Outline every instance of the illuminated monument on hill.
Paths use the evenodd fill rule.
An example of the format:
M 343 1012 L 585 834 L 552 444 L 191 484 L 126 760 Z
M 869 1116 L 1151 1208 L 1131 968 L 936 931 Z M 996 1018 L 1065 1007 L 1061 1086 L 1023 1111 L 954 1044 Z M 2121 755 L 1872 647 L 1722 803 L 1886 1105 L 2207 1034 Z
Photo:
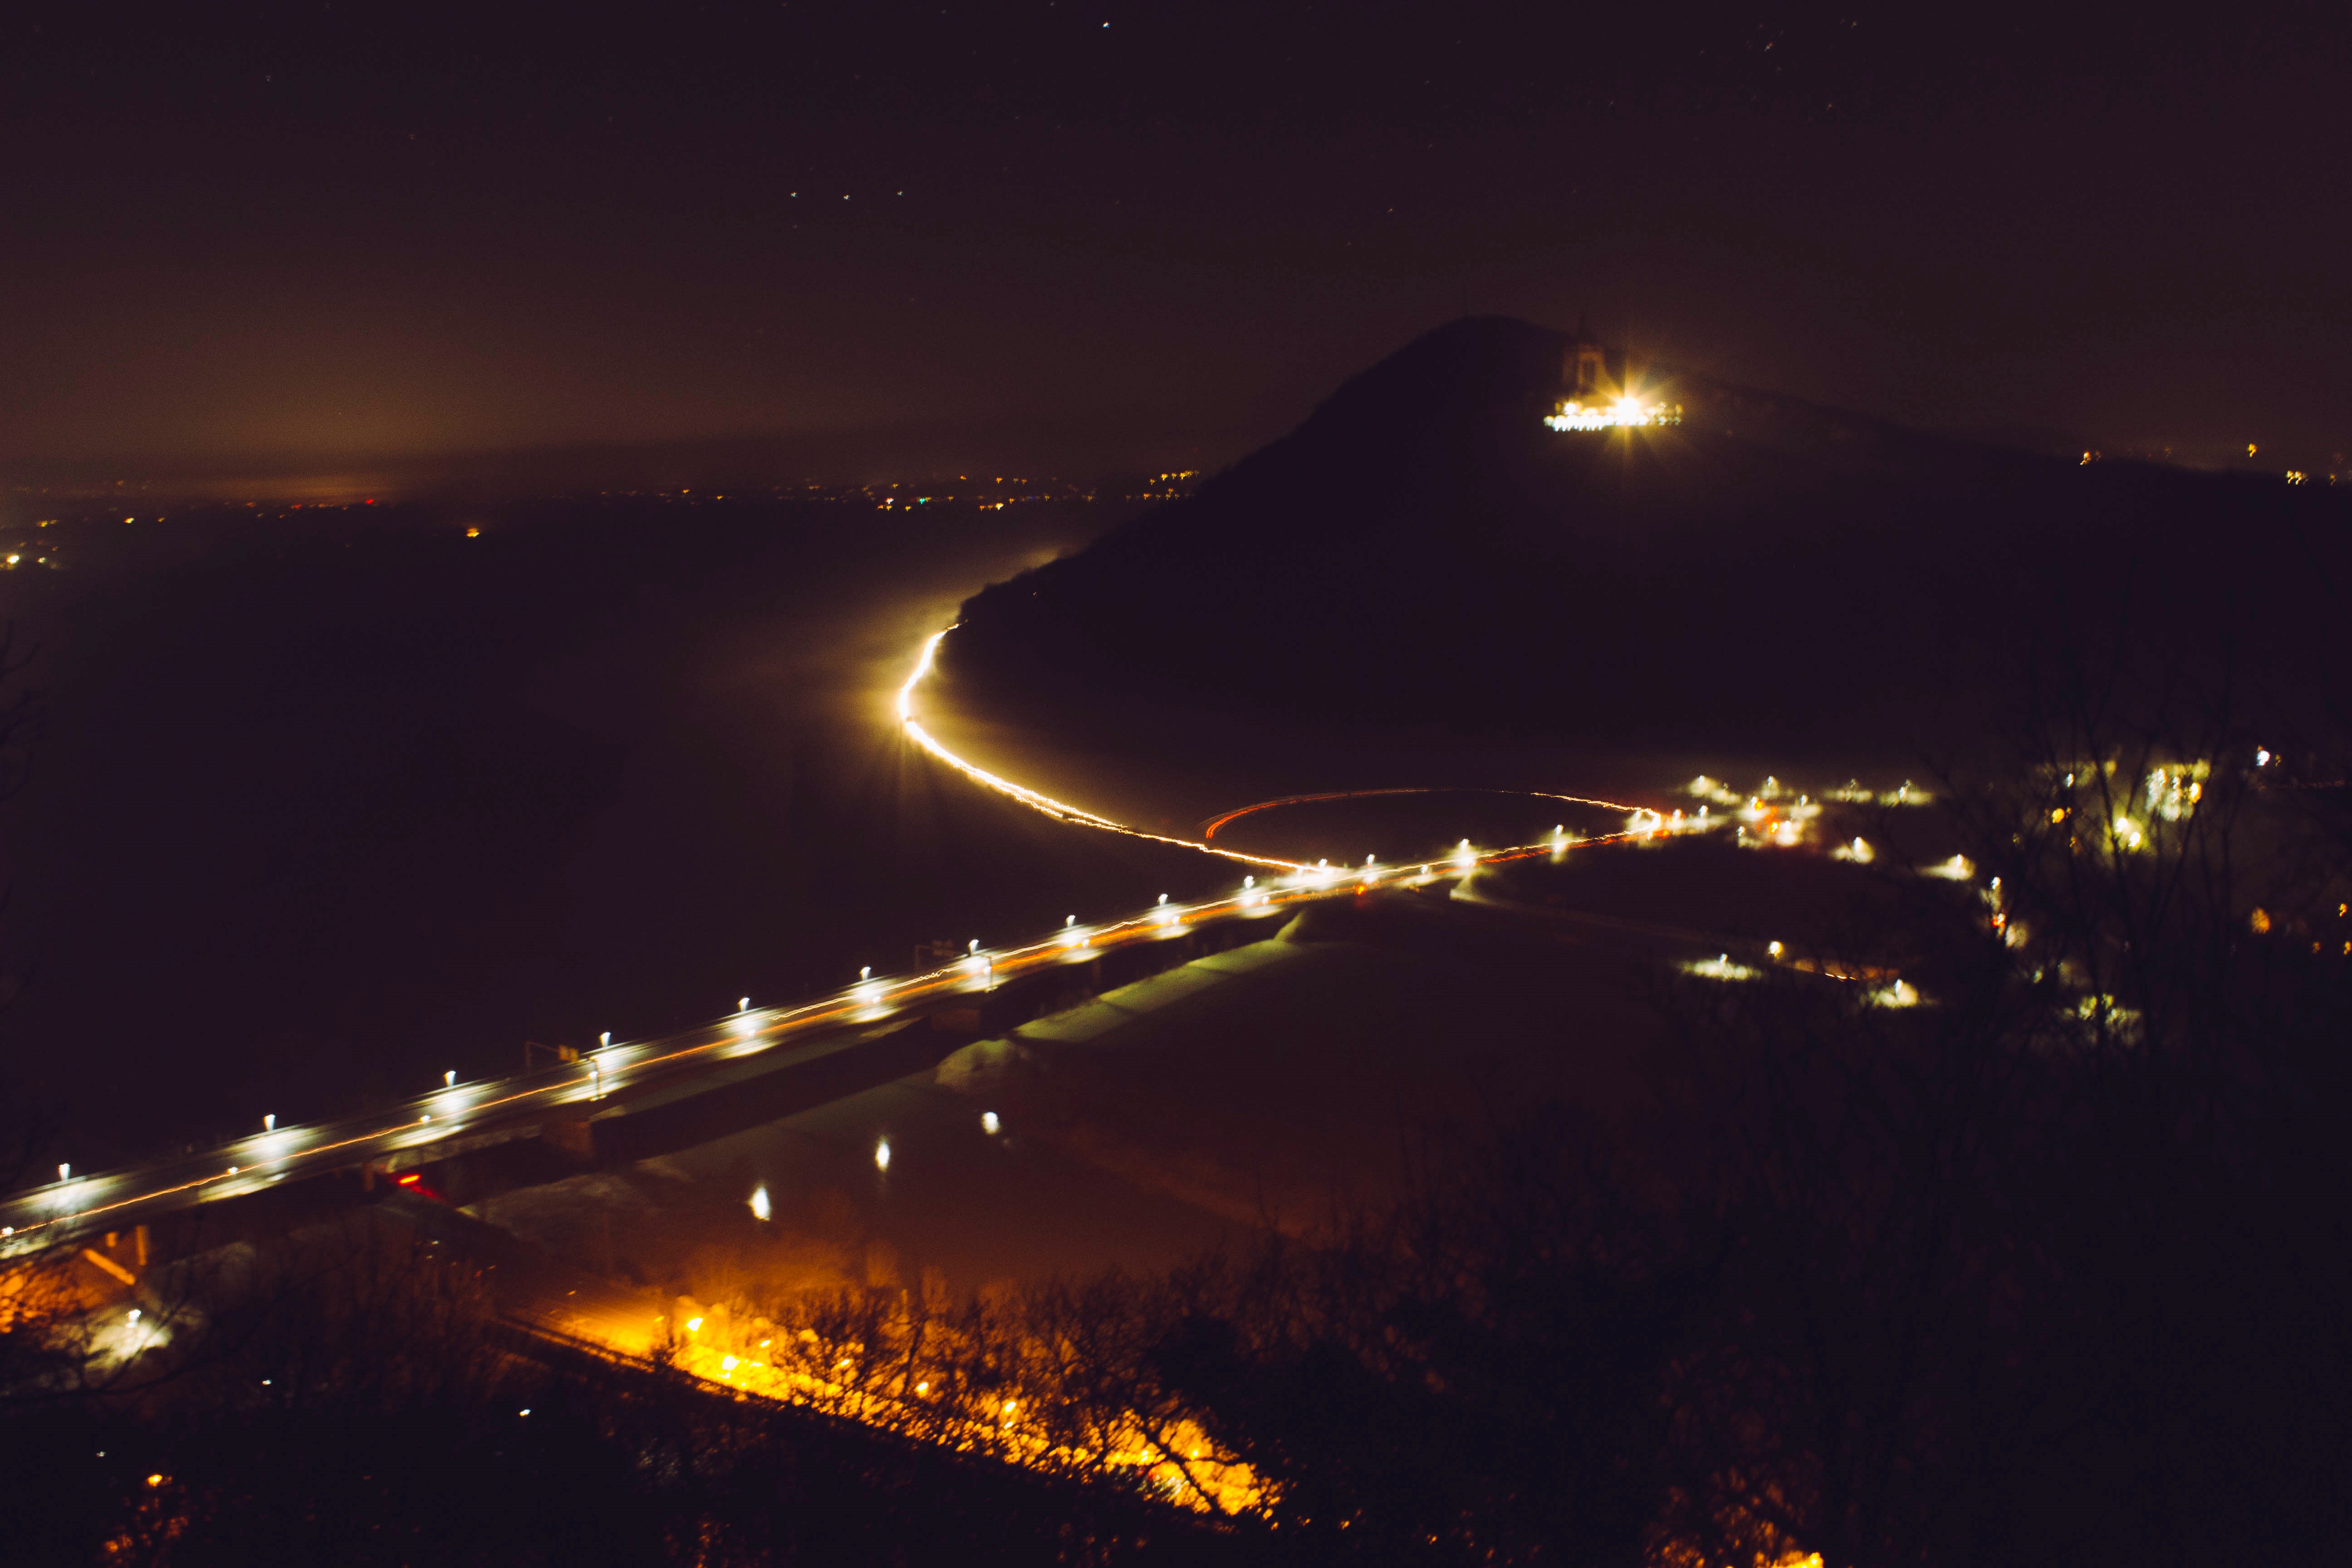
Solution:
M 1554 413 L 1543 421 L 1552 430 L 1568 432 L 1681 424 L 1682 408 L 1644 397 L 1635 391 L 1630 355 L 1624 358 L 1624 374 L 1612 377 L 1603 346 L 1581 333 L 1570 340 L 1564 353 L 1561 381 L 1564 394 Z

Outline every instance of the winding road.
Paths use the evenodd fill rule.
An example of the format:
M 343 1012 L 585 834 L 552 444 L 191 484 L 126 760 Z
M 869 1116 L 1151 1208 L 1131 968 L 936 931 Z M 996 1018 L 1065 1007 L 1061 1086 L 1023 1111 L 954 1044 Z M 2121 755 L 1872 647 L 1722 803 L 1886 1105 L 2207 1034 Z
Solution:
M 281 1126 L 192 1154 L 52 1183 L 0 1200 L 0 1258 L 128 1228 L 175 1209 L 249 1195 L 290 1180 L 362 1167 L 394 1169 L 472 1147 L 534 1134 L 548 1121 L 625 1109 L 634 1100 L 673 1090 L 714 1067 L 772 1052 L 778 1068 L 848 1033 L 919 1016 L 1048 967 L 1090 962 L 1106 950 L 1178 937 L 1200 924 L 1268 915 L 1306 901 L 1385 886 L 1420 886 L 1465 877 L 1480 867 L 1683 829 L 1651 811 L 1572 795 L 1519 792 L 1629 814 L 1625 832 L 1574 840 L 1562 834 L 1534 844 L 1481 850 L 1465 843 L 1450 858 L 1425 865 L 1333 868 L 1241 852 L 1209 842 L 1216 830 L 1239 816 L 1280 805 L 1365 794 L 1425 793 L 1396 789 L 1291 797 L 1240 808 L 1206 825 L 1199 840 L 1145 831 L 1051 797 L 983 769 L 944 746 L 918 719 L 917 700 L 949 630 L 930 636 L 897 697 L 897 721 L 908 740 L 979 785 L 1065 823 L 1201 852 L 1254 868 L 1230 894 L 1191 904 L 1160 903 L 1111 922 L 1080 926 L 1074 916 L 1065 928 L 1018 946 L 972 950 L 950 965 L 907 976 L 868 978 L 814 1002 L 787 1008 L 750 1008 L 665 1039 L 609 1043 L 575 1062 L 497 1079 L 459 1083 L 372 1112 L 319 1124 Z

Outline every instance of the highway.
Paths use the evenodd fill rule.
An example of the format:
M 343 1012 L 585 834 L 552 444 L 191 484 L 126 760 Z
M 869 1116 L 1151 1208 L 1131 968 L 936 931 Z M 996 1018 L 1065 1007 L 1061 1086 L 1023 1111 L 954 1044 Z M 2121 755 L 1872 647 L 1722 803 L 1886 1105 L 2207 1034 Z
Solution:
M 916 700 L 947 631 L 930 637 L 897 699 L 897 721 L 910 742 L 979 784 L 1060 821 L 1198 851 L 1256 868 L 1225 896 L 1184 905 L 1167 900 L 1110 922 L 1082 926 L 1073 915 L 1062 929 L 1013 947 L 984 948 L 975 940 L 964 958 L 916 975 L 866 978 L 815 1001 L 786 1008 L 750 1008 L 665 1039 L 609 1043 L 573 1062 L 492 1080 L 450 1084 L 406 1101 L 327 1123 L 278 1126 L 192 1154 L 89 1175 L 73 1175 L 0 1200 L 0 1258 L 133 1226 L 164 1212 L 257 1193 L 288 1181 L 355 1167 L 419 1164 L 435 1154 L 531 1133 L 546 1122 L 624 1109 L 634 1100 L 676 1089 L 707 1068 L 772 1052 L 778 1067 L 843 1035 L 963 1004 L 1002 984 L 1057 966 L 1088 963 L 1108 950 L 1179 937 L 1193 927 L 1234 919 L 1265 917 L 1312 900 L 1458 879 L 1486 865 L 1719 825 L 1601 802 L 1541 795 L 1629 813 L 1625 832 L 1578 839 L 1560 832 L 1535 844 L 1480 850 L 1465 842 L 1444 860 L 1415 865 L 1312 866 L 1138 829 L 1055 799 L 981 768 L 946 748 L 918 720 Z

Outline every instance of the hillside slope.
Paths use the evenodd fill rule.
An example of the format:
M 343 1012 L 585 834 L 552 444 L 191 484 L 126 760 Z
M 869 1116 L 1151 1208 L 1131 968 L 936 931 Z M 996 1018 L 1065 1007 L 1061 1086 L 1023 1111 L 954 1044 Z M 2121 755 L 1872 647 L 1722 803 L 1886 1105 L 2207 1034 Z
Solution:
M 2185 668 L 2292 672 L 2308 700 L 2352 523 L 2344 497 L 2268 479 L 2065 460 L 1937 438 L 1817 406 L 1606 353 L 1604 389 L 1633 388 L 1682 418 L 1656 427 L 1560 432 L 1544 425 L 1576 376 L 1577 340 L 1517 321 L 1485 317 L 1441 327 L 1346 383 L 1299 427 L 1202 486 L 1071 556 L 990 588 L 968 603 L 952 652 L 958 674 L 1005 693 L 1049 691 L 1095 706 L 1124 700 L 1260 709 L 1299 718 L 1394 719 L 1640 747 L 1727 745 L 1844 755 L 1895 754 L 1973 731 L 2011 704 L 2025 665 L 2061 663 L 2120 638 Z

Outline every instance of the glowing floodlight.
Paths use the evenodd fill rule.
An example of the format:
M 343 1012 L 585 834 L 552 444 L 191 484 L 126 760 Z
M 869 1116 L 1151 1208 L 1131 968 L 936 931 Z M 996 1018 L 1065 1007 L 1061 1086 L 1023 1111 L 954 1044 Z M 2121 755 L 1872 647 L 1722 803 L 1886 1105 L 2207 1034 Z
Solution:
M 1001 1130 L 1001 1121 L 997 1112 L 991 1110 L 982 1112 L 981 1121 L 983 1131 L 990 1136 L 996 1135 Z
M 877 1141 L 873 1156 L 875 1165 L 878 1171 L 887 1173 L 891 1163 L 892 1152 L 890 1142 L 886 1138 Z
M 769 1194 L 764 1184 L 756 1185 L 748 1201 L 751 1211 L 756 1220 L 766 1222 L 772 1218 L 772 1207 Z

